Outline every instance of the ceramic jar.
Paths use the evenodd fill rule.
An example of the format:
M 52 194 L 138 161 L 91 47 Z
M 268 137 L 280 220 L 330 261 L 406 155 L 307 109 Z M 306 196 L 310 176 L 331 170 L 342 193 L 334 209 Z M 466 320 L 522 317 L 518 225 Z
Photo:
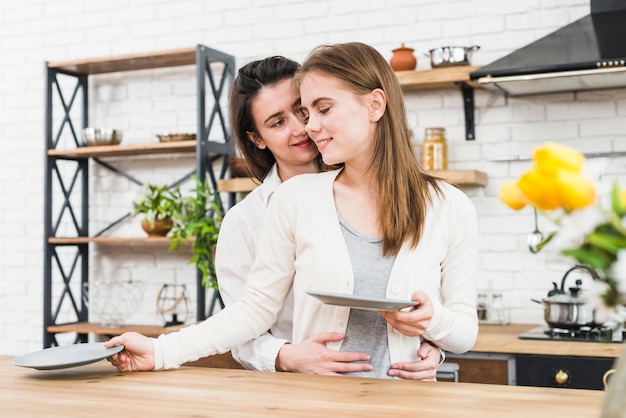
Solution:
M 390 60 L 390 65 L 394 71 L 405 71 L 414 70 L 417 65 L 417 59 L 413 53 L 414 49 L 408 47 L 407 48 L 403 42 L 401 46 L 402 47 L 392 50 L 393 54 L 392 58 Z

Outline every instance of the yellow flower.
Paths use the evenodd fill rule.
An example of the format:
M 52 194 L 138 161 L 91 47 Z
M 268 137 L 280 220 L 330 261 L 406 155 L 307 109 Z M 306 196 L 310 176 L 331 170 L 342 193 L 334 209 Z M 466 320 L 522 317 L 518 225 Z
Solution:
M 529 203 L 530 203 L 528 199 L 520 189 L 515 181 L 510 181 L 501 185 L 499 192 L 499 199 L 506 204 L 512 209 L 519 210 L 525 207 Z
M 568 170 L 576 172 L 581 172 L 585 159 L 584 155 L 578 151 L 563 145 L 548 142 L 535 150 L 533 154 L 533 160 L 537 169 L 547 175 L 554 175 L 561 170 Z
M 521 191 L 534 206 L 543 211 L 549 211 L 557 209 L 562 204 L 558 192 L 558 182 L 556 176 L 547 176 L 542 172 L 534 168 L 529 170 L 520 177 L 517 184 Z
M 588 206 L 595 202 L 596 194 L 593 182 L 582 174 L 582 170 L 585 159 L 583 154 L 571 148 L 558 144 L 549 142 L 534 150 L 533 155 L 534 167 L 523 173 L 515 184 L 505 183 L 499 193 L 500 200 L 517 211 L 530 203 L 535 207 L 545 212 L 552 211 L 560 208 L 568 212 Z M 624 198 L 626 203 L 626 194 Z
M 595 202 L 596 194 L 595 187 L 592 181 L 580 173 L 563 170 L 558 173 L 558 179 L 559 197 L 561 201 L 559 206 L 568 212 L 576 209 L 580 209 L 588 206 Z

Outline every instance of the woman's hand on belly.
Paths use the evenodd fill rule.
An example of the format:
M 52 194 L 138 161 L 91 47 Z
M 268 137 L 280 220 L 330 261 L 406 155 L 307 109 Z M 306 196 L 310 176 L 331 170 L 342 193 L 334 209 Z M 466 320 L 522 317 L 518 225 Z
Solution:
M 344 352 L 332 350 L 326 347 L 326 343 L 340 341 L 346 338 L 344 334 L 334 332 L 318 334 L 305 340 L 297 344 L 286 344 L 280 349 L 276 361 L 276 370 L 302 373 L 309 374 L 332 375 L 348 372 L 371 371 L 373 367 L 368 362 L 371 358 L 367 353 L 353 352 Z
M 400 362 L 392 364 L 390 369 L 387 374 L 390 376 L 411 380 L 432 381 L 436 381 L 436 375 L 439 364 L 441 360 L 441 351 L 437 347 L 426 341 L 423 341 L 418 351 L 418 356 L 420 360 L 413 362 Z

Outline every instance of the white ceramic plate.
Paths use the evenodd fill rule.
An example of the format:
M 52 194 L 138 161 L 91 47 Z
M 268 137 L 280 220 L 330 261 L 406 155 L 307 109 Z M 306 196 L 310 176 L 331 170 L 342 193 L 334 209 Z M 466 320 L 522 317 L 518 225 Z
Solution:
M 53 347 L 27 354 L 13 360 L 14 364 L 21 367 L 28 367 L 41 370 L 47 370 L 60 369 L 80 366 L 96 362 L 106 358 L 123 350 L 124 346 L 121 345 L 110 348 L 105 348 L 103 343 L 84 343 Z
M 385 299 L 370 297 L 317 291 L 309 291 L 308 294 L 317 298 L 327 304 L 359 309 L 369 310 L 390 311 L 397 311 L 404 308 L 417 306 L 419 303 L 414 301 Z

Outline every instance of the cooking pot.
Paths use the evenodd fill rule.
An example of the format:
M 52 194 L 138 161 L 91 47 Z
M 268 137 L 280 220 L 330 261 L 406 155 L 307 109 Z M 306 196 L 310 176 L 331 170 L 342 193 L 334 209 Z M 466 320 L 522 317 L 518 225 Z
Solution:
M 475 45 L 470 47 L 450 46 L 436 48 L 429 50 L 429 54 L 424 54 L 430 57 L 431 65 L 432 68 L 436 68 L 463 65 L 470 65 L 469 59 L 472 52 L 481 48 L 479 46 Z
M 580 279 L 576 280 L 576 286 L 568 288 L 569 292 L 565 291 L 565 283 L 568 276 L 574 270 L 582 269 L 588 272 L 594 279 L 598 276 L 594 270 L 582 265 L 578 265 L 568 270 L 563 277 L 560 288 L 553 282 L 553 289 L 548 292 L 548 297 L 544 298 L 541 302 L 535 301 L 544 305 L 544 319 L 551 328 L 576 329 L 586 325 L 593 325 L 594 317 L 592 308 L 587 304 L 588 300 L 579 295 L 581 288 L 582 281 Z

